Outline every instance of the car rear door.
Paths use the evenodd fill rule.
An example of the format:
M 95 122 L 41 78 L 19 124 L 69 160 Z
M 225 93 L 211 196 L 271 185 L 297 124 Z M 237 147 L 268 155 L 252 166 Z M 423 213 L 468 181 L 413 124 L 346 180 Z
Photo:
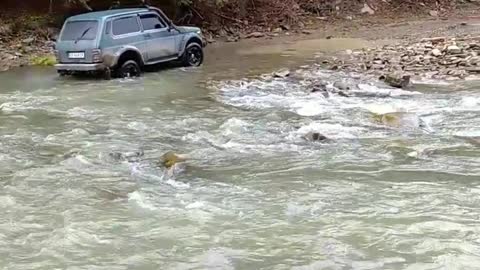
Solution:
M 148 62 L 156 62 L 175 57 L 178 53 L 176 49 L 176 41 L 175 37 L 178 33 L 174 30 L 169 28 L 165 22 L 156 14 L 152 12 L 140 14 L 140 19 L 142 24 L 143 30 L 143 35 L 145 39 L 147 52 Z
M 130 15 L 115 17 L 112 21 L 107 23 L 107 27 L 106 32 L 111 33 L 109 40 L 105 40 L 104 46 L 115 51 L 120 50 L 126 46 L 130 46 L 135 47 L 138 51 L 142 53 L 142 57 L 146 60 L 146 42 L 143 36 L 142 31 L 137 13 L 133 15 Z
M 67 21 L 62 30 L 59 40 L 56 45 L 58 52 L 59 59 L 61 63 L 91 63 L 93 60 L 92 54 L 93 50 L 98 48 L 98 36 L 101 34 L 99 30 L 101 27 L 99 21 L 95 20 L 78 20 L 76 21 Z

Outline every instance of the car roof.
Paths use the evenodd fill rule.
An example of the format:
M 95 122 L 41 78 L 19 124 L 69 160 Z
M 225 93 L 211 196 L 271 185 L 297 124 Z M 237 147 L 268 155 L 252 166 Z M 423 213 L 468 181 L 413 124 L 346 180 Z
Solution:
M 68 19 L 71 20 L 96 20 L 113 16 L 120 15 L 135 13 L 140 12 L 149 11 L 149 9 L 145 8 L 125 8 L 123 9 L 116 9 L 101 11 L 91 12 L 73 16 Z

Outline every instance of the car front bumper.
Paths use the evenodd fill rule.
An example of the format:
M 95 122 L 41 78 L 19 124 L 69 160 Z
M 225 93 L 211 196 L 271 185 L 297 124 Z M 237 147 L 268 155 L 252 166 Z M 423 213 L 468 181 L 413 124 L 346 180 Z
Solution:
M 84 64 L 77 63 L 71 64 L 60 63 L 55 65 L 55 68 L 60 71 L 95 71 L 106 70 L 106 66 L 102 63 L 86 64 Z

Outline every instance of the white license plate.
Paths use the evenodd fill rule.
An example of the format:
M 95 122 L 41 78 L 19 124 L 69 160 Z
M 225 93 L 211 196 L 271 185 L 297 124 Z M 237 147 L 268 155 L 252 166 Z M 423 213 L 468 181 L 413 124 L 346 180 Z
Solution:
M 74 59 L 81 59 L 85 58 L 85 53 L 83 52 L 70 52 L 69 54 L 68 52 L 68 57 Z

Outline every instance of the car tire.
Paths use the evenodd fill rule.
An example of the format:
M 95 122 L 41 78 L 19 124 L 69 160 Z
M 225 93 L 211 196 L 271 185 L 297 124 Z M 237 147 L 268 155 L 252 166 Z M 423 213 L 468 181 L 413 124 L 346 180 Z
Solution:
M 103 76 L 104 80 L 111 80 L 112 76 L 112 73 L 110 68 L 106 68 L 103 72 Z
M 64 77 L 64 76 L 68 75 L 68 71 L 64 70 L 59 70 L 57 71 L 60 77 Z
M 127 60 L 119 65 L 115 73 L 116 77 L 121 78 L 141 77 L 141 69 L 139 64 L 134 60 Z
M 201 45 L 195 42 L 190 42 L 192 43 L 188 43 L 182 56 L 182 62 L 183 66 L 192 67 L 197 67 L 201 65 L 203 63 L 204 57 L 203 49 Z

